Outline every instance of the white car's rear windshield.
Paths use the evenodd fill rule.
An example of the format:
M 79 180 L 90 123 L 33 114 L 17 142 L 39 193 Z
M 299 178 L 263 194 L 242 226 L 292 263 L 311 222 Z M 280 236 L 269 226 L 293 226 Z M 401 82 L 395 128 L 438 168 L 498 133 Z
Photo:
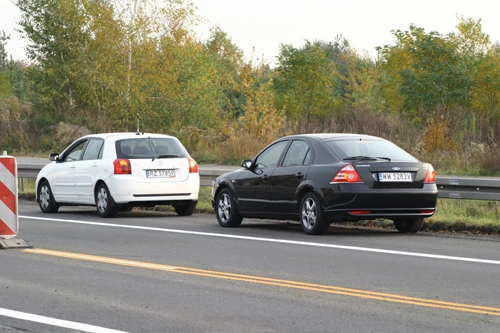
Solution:
M 135 138 L 131 139 L 124 139 L 116 141 L 116 152 L 118 158 L 135 159 L 156 158 L 160 156 L 167 158 L 185 158 L 189 156 L 187 152 L 180 142 L 174 138 Z
M 358 139 L 354 140 L 350 139 L 351 140 L 337 140 L 324 142 L 340 159 L 359 157 L 377 158 L 386 158 L 392 161 L 409 161 L 416 162 L 417 159 L 396 145 L 390 142 L 381 140 L 368 140 L 364 139 L 362 140 Z

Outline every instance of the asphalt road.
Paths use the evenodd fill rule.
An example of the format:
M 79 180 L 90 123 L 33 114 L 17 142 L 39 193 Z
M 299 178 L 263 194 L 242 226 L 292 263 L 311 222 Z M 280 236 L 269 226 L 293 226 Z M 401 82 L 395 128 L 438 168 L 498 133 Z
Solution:
M 0 332 L 145 332 L 476 332 L 500 332 L 500 239 L 492 237 L 465 237 L 429 234 L 402 235 L 390 230 L 331 228 L 327 235 L 317 237 L 304 235 L 296 223 L 244 220 L 241 228 L 225 229 L 219 227 L 213 215 L 197 215 L 183 219 L 169 212 L 132 211 L 111 219 L 100 219 L 93 208 L 62 207 L 58 214 L 42 214 L 34 203 L 20 201 L 20 238 L 28 240 L 35 248 L 27 250 L 0 250 Z

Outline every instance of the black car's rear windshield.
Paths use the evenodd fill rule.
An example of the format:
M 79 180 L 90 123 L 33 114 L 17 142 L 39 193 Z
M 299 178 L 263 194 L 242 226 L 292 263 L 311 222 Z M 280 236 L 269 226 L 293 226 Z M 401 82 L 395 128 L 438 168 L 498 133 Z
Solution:
M 174 138 L 134 138 L 132 139 L 124 139 L 116 141 L 116 152 L 118 158 L 137 159 L 154 158 L 160 156 L 175 158 L 177 157 L 184 158 L 189 156 L 186 150 L 178 140 Z
M 388 141 L 380 140 L 358 139 L 352 139 L 328 141 L 324 143 L 341 159 L 346 159 L 358 157 L 362 157 L 378 159 L 387 159 L 393 161 L 411 161 L 416 163 L 417 159 L 396 145 Z

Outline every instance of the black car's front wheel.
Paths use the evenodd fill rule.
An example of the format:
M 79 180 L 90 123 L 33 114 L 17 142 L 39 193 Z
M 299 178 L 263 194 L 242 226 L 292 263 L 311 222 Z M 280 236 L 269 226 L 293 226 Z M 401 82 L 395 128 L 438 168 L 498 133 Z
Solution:
M 419 231 L 422 227 L 424 223 L 424 219 L 422 218 L 404 218 L 402 219 L 395 219 L 394 222 L 395 228 L 401 233 L 415 233 Z
M 222 227 L 236 227 L 240 225 L 242 221 L 242 217 L 238 213 L 235 201 L 231 192 L 228 188 L 224 188 L 217 194 L 216 199 L 215 211 L 218 222 Z
M 323 210 L 320 204 L 318 197 L 314 193 L 310 192 L 305 195 L 302 200 L 300 206 L 300 221 L 302 228 L 306 234 L 313 235 L 318 235 L 326 233 L 329 227 L 329 224 L 324 215 Z

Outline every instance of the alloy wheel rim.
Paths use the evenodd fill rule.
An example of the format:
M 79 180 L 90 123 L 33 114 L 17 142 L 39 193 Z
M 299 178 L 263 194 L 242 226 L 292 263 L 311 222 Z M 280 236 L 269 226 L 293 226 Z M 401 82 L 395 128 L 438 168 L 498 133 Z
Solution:
M 102 214 L 106 210 L 108 202 L 107 191 L 103 188 L 101 188 L 98 193 L 97 202 L 98 209 Z
M 47 186 L 42 186 L 40 192 L 40 199 L 39 197 L 41 207 L 44 209 L 47 209 L 49 205 L 50 199 L 50 194 L 49 190 Z
M 231 201 L 229 196 L 227 193 L 223 193 L 219 200 L 218 205 L 218 215 L 221 221 L 224 223 L 228 222 L 231 212 Z
M 316 223 L 317 219 L 317 214 L 316 205 L 315 201 L 311 198 L 309 198 L 305 200 L 305 201 L 302 208 L 301 219 L 302 223 L 306 229 L 312 229 Z

